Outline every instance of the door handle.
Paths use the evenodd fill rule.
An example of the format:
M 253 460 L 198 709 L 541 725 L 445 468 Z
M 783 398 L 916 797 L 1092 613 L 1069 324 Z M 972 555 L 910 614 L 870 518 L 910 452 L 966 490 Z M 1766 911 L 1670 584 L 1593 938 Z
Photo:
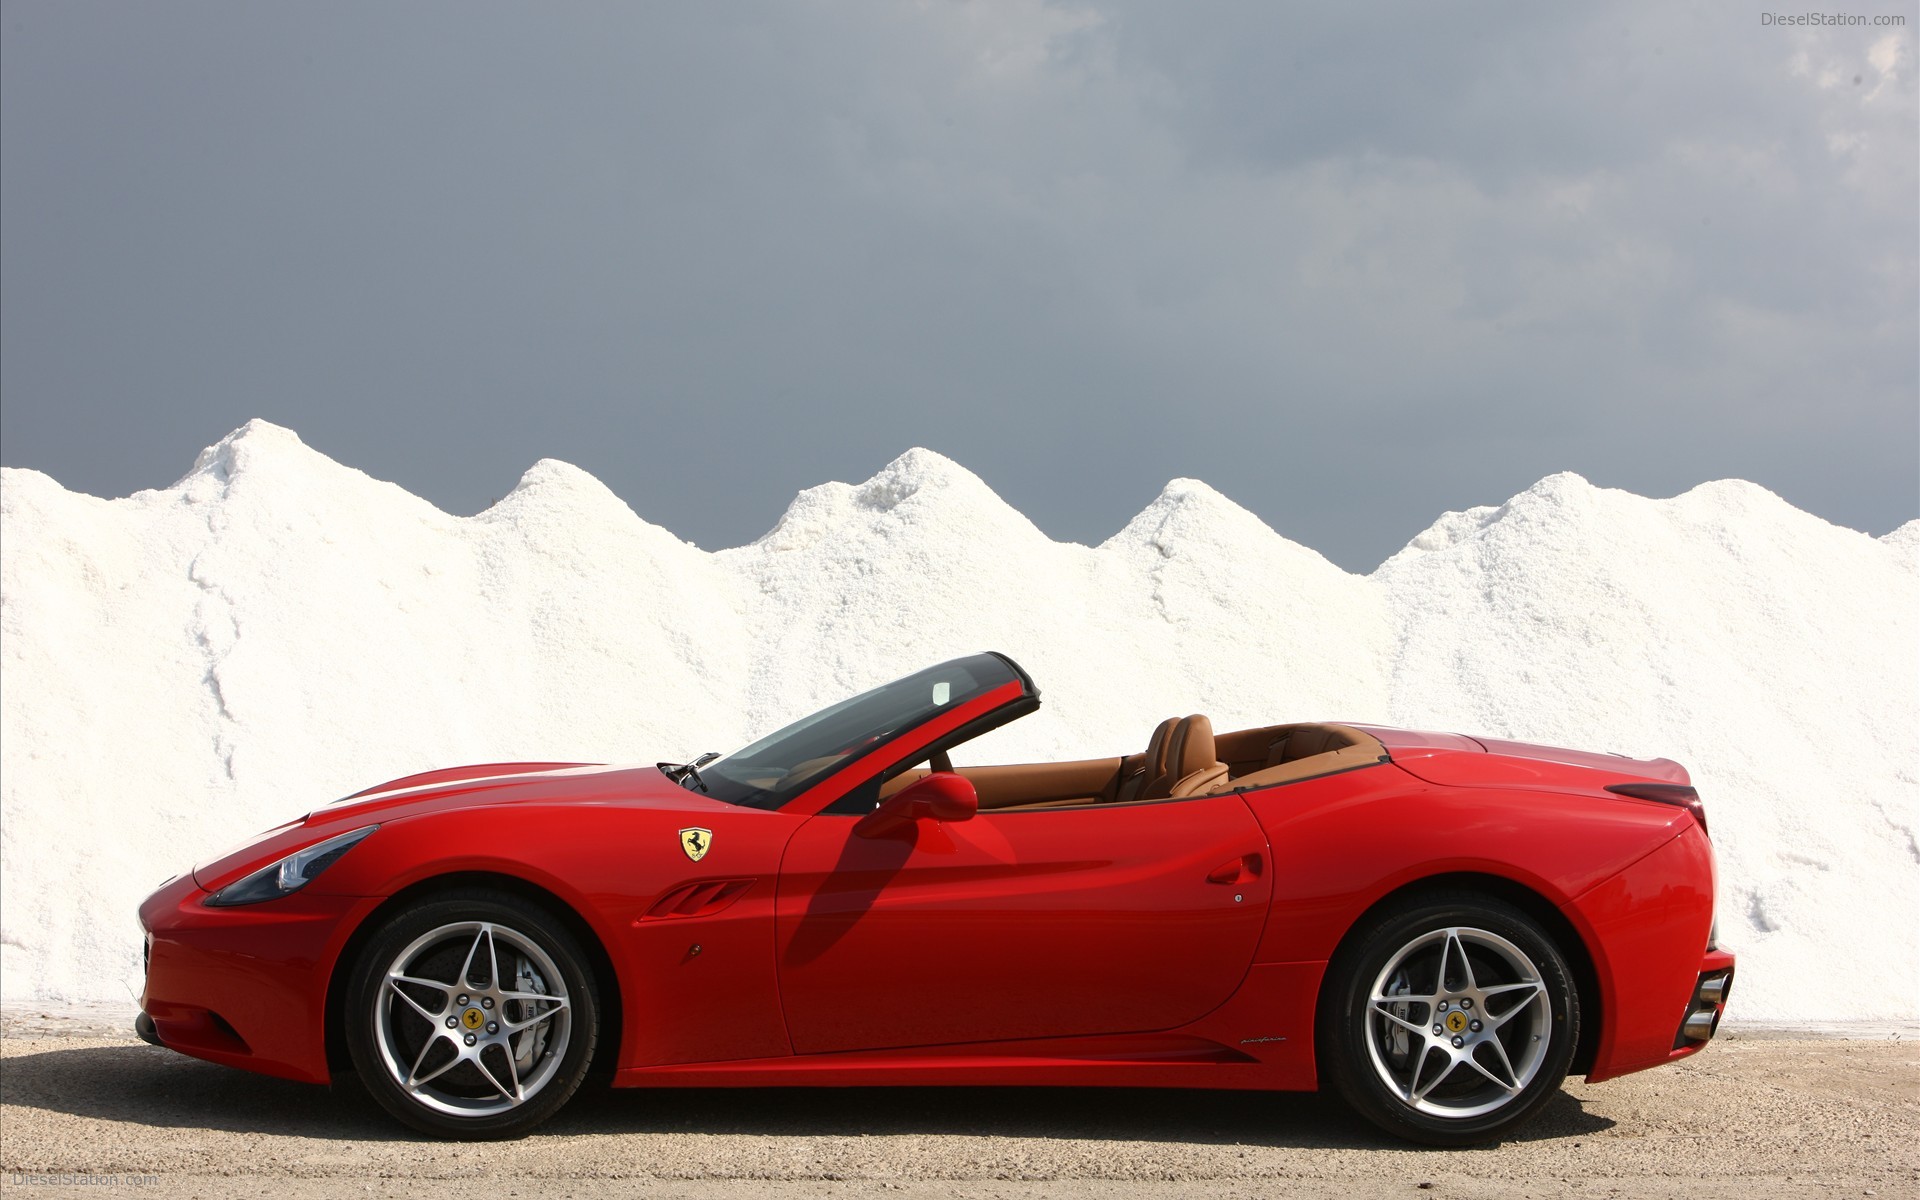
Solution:
M 1263 856 L 1258 853 L 1250 853 L 1228 861 L 1214 868 L 1206 877 L 1208 883 L 1224 885 L 1244 884 L 1258 879 L 1264 870 Z

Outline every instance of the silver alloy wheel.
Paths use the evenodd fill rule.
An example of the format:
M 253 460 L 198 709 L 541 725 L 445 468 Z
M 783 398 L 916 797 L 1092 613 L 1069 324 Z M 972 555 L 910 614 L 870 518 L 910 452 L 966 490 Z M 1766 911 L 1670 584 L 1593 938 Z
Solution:
M 386 967 L 372 1009 L 378 1057 L 392 1080 L 415 1101 L 434 1111 L 455 1117 L 487 1117 L 510 1111 L 538 1094 L 556 1076 L 572 1035 L 571 1007 L 561 971 L 547 950 L 510 926 L 484 921 L 466 921 L 439 926 L 409 943 Z
M 1435 1117 L 1465 1119 L 1496 1111 L 1517 1099 L 1539 1072 L 1553 1037 L 1547 986 L 1536 963 L 1513 942 L 1480 928 L 1448 927 L 1421 934 L 1394 953 L 1372 983 L 1366 1003 L 1366 1048 L 1374 1070 L 1393 1096 L 1413 1111 Z

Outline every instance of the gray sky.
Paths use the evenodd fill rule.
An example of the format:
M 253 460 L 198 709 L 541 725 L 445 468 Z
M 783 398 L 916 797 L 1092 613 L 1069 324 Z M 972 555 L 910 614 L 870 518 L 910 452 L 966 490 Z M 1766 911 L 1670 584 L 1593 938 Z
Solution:
M 1176 476 L 1198 476 L 1349 569 L 1369 570 L 1444 510 L 1497 502 L 1554 470 L 1658 496 L 1729 475 L 1755 480 L 1827 519 L 1879 534 L 1920 513 L 1920 132 L 1914 4 L 1855 3 L 1822 10 L 1906 17 L 1905 28 L 1783 28 L 1738 5 L 1066 3 L 868 4 L 82 3 L 0 2 L 0 460 L 108 496 L 172 482 L 202 447 L 254 415 L 290 426 L 321 451 L 463 514 L 483 508 L 540 456 L 584 466 L 648 518 L 708 548 L 745 543 L 772 525 L 794 490 L 830 479 L 860 480 L 916 443 L 959 459 L 1057 539 L 1104 540 Z

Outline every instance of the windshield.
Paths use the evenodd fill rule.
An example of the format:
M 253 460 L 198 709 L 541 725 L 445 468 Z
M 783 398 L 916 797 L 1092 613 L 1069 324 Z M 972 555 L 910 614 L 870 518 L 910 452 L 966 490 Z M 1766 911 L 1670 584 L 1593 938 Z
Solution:
M 771 809 L 781 805 L 831 771 L 883 745 L 940 713 L 1010 682 L 1026 682 L 1009 661 L 988 652 L 946 662 L 834 704 L 785 727 L 700 769 L 699 778 L 713 798 L 744 806 Z

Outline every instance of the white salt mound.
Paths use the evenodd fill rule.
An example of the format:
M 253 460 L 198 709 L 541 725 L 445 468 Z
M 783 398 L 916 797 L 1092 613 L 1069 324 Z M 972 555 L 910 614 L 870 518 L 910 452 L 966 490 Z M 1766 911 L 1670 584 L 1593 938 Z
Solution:
M 1348 574 L 1198 481 L 1179 480 L 1099 548 L 1053 542 L 961 466 L 913 449 L 864 484 L 809 488 L 756 544 L 709 554 L 642 520 L 591 475 L 552 460 L 535 463 L 508 498 L 464 519 L 311 451 L 292 432 L 255 420 L 207 451 L 176 486 L 112 501 L 72 493 L 34 470 L 0 470 L 0 996 L 47 1005 L 123 1000 L 139 986 L 135 906 L 158 882 L 214 850 L 373 782 L 438 765 L 521 758 L 627 762 L 729 749 L 815 706 L 943 657 L 1001 648 L 1035 673 L 1047 707 L 970 748 L 975 763 L 1132 752 L 1164 716 L 1206 711 L 1222 729 L 1297 719 L 1371 720 L 1680 759 L 1706 795 L 1721 869 L 1720 936 L 1742 955 L 1733 1020 L 1910 1020 L 1920 1017 L 1920 850 L 1915 831 L 1920 775 L 1920 520 L 1878 539 L 1815 519 L 1755 485 L 1727 480 L 1657 501 L 1555 475 L 1502 505 L 1446 514 L 1369 577 Z

